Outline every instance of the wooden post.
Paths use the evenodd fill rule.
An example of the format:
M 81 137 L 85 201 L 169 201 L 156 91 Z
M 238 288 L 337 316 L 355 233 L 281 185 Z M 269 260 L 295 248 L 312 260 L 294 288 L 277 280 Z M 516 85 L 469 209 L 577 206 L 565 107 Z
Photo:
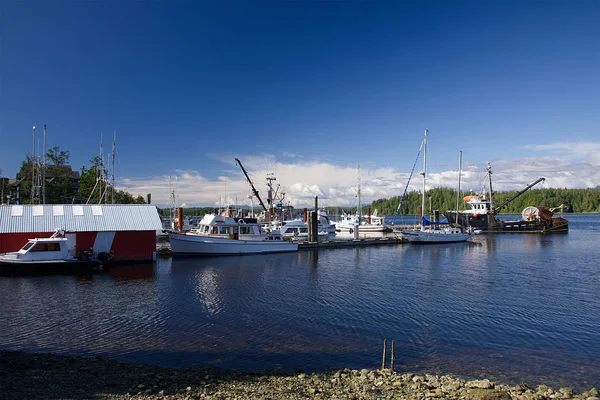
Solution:
M 318 198 L 319 197 L 315 196 L 315 205 L 314 218 L 312 222 L 313 236 L 313 241 L 318 243 Z
M 384 339 L 383 346 L 382 364 L 381 368 L 382 370 L 385 369 L 386 360 L 387 350 L 387 339 Z
M 390 368 L 393 372 L 394 369 L 395 357 L 395 342 L 396 341 L 392 340 L 391 345 L 391 361 Z

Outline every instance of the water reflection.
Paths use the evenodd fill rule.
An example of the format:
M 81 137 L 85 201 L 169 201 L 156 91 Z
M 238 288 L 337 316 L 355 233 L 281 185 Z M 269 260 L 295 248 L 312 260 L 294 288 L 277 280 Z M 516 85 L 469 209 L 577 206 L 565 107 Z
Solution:
M 600 329 L 600 300 L 597 295 L 600 271 L 592 261 L 600 255 L 600 232 L 574 229 L 567 235 L 554 236 L 500 235 L 479 235 L 474 243 L 422 246 L 408 244 L 371 247 L 331 249 L 247 256 L 180 258 L 161 258 L 154 264 L 123 266 L 89 277 L 0 278 L 1 346 L 5 348 L 85 354 L 99 353 L 122 360 L 188 367 L 209 364 L 240 369 L 293 368 L 325 370 L 331 367 L 374 368 L 380 363 L 382 338 L 396 339 L 398 366 L 404 370 L 424 370 L 477 376 L 479 372 L 516 380 L 531 376 L 551 383 L 566 380 L 575 387 L 582 380 L 600 382 L 600 344 L 595 335 Z
M 155 279 L 155 267 L 154 263 L 134 263 L 136 264 L 126 265 L 120 264 L 108 267 L 104 270 L 116 281 L 148 280 Z

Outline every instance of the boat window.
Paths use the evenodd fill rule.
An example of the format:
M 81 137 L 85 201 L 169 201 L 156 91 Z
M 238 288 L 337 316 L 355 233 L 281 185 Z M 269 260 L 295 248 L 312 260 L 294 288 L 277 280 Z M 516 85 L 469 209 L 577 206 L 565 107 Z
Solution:
M 60 251 L 60 247 L 59 243 L 49 243 L 47 246 L 47 251 Z
M 228 234 L 228 230 L 227 227 L 223 226 L 219 227 L 219 233 L 222 234 Z
M 38 243 L 29 251 L 32 252 L 37 252 L 48 251 L 48 244 L 46 243 Z
M 238 226 L 234 226 L 233 229 L 233 234 L 238 234 Z
M 308 228 L 301 228 L 299 229 L 300 233 L 306 233 L 308 232 Z
M 210 233 L 213 234 L 217 234 L 218 232 L 218 228 L 214 226 L 210 227 Z
M 240 234 L 250 234 L 251 232 L 251 230 L 249 226 L 241 226 L 239 227 L 240 231 Z
M 34 244 L 34 242 L 28 242 L 22 249 L 22 250 L 26 250 L 25 251 L 31 248 Z

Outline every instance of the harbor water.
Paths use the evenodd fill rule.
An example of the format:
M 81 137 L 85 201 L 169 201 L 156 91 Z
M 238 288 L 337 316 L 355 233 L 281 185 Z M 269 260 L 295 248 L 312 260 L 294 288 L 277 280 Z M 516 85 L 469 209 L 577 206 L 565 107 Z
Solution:
M 377 368 L 381 365 L 383 339 L 395 340 L 396 370 L 456 375 L 467 378 L 486 378 L 505 383 L 545 383 L 556 388 L 563 386 L 587 389 L 600 386 L 600 215 L 567 215 L 571 230 L 565 235 L 511 234 L 479 235 L 474 243 L 427 245 L 408 244 L 371 247 L 347 248 L 265 255 L 183 258 L 159 258 L 156 263 L 118 266 L 91 276 L 0 277 L 0 345 L 1 349 L 105 357 L 119 360 L 179 367 L 201 367 L 206 364 L 242 370 L 324 371 L 334 367 Z

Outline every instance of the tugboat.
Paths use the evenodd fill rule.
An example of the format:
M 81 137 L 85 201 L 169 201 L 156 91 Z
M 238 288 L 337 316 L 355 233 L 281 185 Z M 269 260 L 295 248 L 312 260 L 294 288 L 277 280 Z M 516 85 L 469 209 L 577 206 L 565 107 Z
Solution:
M 510 232 L 535 233 L 568 232 L 568 220 L 560 216 L 554 216 L 554 210 L 563 209 L 562 205 L 558 207 L 549 209 L 542 207 L 528 207 L 523 210 L 521 220 L 509 221 L 504 221 L 496 217 L 497 212 L 531 188 L 546 179 L 542 177 L 530 184 L 498 206 L 494 206 L 491 175 L 492 175 L 491 167 L 488 162 L 487 175 L 489 183 L 489 194 L 483 192 L 479 195 L 464 196 L 464 202 L 470 205 L 471 209 L 462 211 L 448 211 L 444 213 L 449 222 L 468 228 L 478 229 L 484 232 Z

